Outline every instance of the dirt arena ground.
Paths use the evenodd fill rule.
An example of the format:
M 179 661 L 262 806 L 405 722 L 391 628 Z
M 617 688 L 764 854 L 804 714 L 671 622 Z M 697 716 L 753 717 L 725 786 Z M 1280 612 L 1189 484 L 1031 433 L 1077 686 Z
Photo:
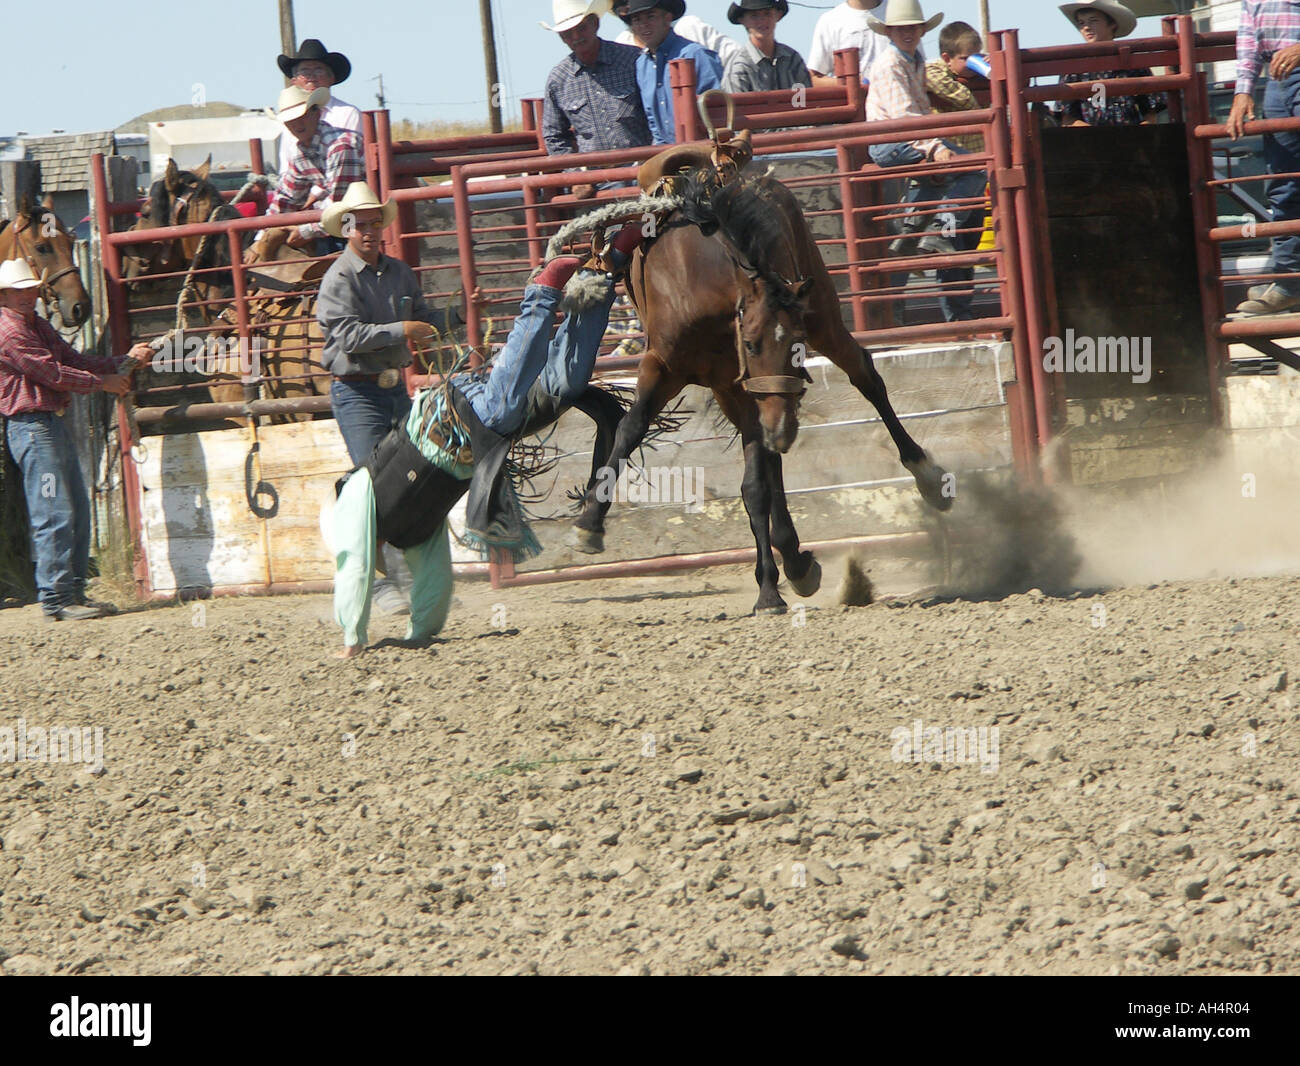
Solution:
M 102 727 L 102 770 L 50 761 L 0 762 L 0 955 L 5 973 L 512 973 L 1284 973 L 1300 965 L 1300 761 L 1297 757 L 1300 577 L 1170 582 L 1054 597 L 1034 591 L 988 602 L 901 600 L 850 609 L 834 602 L 839 563 L 827 563 L 827 588 L 787 617 L 749 618 L 755 591 L 747 569 L 502 592 L 463 584 L 443 640 L 421 650 L 382 645 L 352 663 L 328 658 L 337 641 L 327 596 L 232 600 L 151 609 L 91 623 L 43 624 L 34 607 L 0 611 L 0 728 L 54 728 Z M 401 636 L 399 621 L 379 619 L 371 639 Z

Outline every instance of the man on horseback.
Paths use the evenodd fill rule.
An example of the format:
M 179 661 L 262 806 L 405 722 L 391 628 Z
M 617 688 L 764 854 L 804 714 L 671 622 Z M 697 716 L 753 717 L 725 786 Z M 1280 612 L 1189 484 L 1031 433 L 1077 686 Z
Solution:
M 566 284 L 581 264 L 575 256 L 553 259 L 531 278 L 507 342 L 488 368 L 455 374 L 439 388 L 419 391 L 404 407 L 401 423 L 374 446 L 343 483 L 333 512 L 331 547 L 336 556 L 335 615 L 345 634 L 340 658 L 358 655 L 366 641 L 376 546 L 381 539 L 403 550 L 413 577 L 407 640 L 424 640 L 436 634 L 444 624 L 451 598 L 451 565 L 446 516 L 460 497 L 469 490 L 466 539 L 479 546 L 504 548 L 523 558 L 537 550 L 504 471 L 512 441 L 556 419 L 563 408 L 578 402 L 586 391 L 613 300 L 613 278 L 604 270 L 620 271 L 643 236 L 639 222 L 625 225 L 582 284 L 601 288 L 593 306 L 571 311 L 552 340 L 551 329 Z M 333 272 L 351 252 L 357 232 L 373 232 L 388 206 L 377 203 L 346 212 L 332 207 L 323 220 L 333 233 L 351 227 L 349 246 Z M 431 333 L 422 321 L 359 328 L 357 335 L 376 345 L 403 335 L 425 340 Z M 336 330 L 340 322 L 327 310 L 320 320 Z
M 329 88 L 319 88 L 309 93 L 296 85 L 290 85 L 280 93 L 276 115 L 295 145 L 288 168 L 282 173 L 267 214 L 290 213 L 318 206 L 324 208 L 341 200 L 352 182 L 363 180 L 365 175 L 361 141 L 356 133 L 331 126 L 322 120 L 322 109 L 329 99 Z M 337 250 L 341 245 L 331 240 L 319 222 L 292 228 L 263 230 L 245 252 L 245 265 L 274 260 L 281 246 L 285 244 L 319 254 Z M 310 201 L 313 186 L 325 190 L 326 196 L 315 204 Z
M 131 391 L 128 375 L 118 372 L 119 358 L 102 358 L 78 352 L 67 344 L 47 322 L 34 314 L 41 284 L 25 261 L 17 258 L 0 264 L 0 416 L 4 419 L 8 449 L 20 469 L 29 516 L 38 597 L 45 617 L 50 620 L 99 618 L 116 608 L 86 599 L 90 542 L 90 503 L 72 440 L 63 420 L 70 394 L 103 391 L 122 396 Z M 134 345 L 127 356 L 141 366 L 149 362 L 154 351 L 147 343 Z

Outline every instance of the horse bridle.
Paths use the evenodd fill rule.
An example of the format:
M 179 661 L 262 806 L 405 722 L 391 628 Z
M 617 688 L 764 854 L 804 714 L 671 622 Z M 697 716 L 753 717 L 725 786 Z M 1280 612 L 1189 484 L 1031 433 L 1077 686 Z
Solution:
M 743 327 L 745 299 L 742 295 L 736 304 L 736 342 L 739 364 L 739 375 L 735 381 L 747 392 L 764 395 L 789 395 L 802 396 L 806 391 L 806 378 L 786 375 L 768 375 L 750 376 Z M 728 255 L 739 269 L 743 270 L 753 280 L 760 280 L 761 274 L 739 257 L 739 251 L 730 246 L 730 241 L 724 241 L 728 246 Z
M 16 218 L 14 222 L 14 249 L 27 262 L 33 273 L 41 278 L 40 294 L 47 304 L 56 298 L 54 284 L 67 275 L 79 272 L 75 262 L 46 278 L 44 271 L 38 271 L 34 256 L 23 250 L 21 238 L 23 233 L 33 225 L 37 216 L 28 213 L 26 226 L 21 225 Z M 42 211 L 41 218 L 47 213 L 47 209 Z

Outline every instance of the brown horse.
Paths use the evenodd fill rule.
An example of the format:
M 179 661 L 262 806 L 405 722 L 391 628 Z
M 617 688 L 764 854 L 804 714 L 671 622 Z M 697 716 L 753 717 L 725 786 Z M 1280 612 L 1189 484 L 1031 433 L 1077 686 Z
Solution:
M 0 260 L 24 258 L 36 276 L 42 279 L 41 292 L 47 315 L 52 314 L 56 303 L 64 323 L 69 326 L 79 326 L 90 318 L 92 311 L 91 300 L 84 287 L 74 259 L 74 239 L 53 212 L 51 197 L 47 196 L 42 205 L 33 205 L 29 197 L 21 199 L 18 216 L 12 221 L 0 220 Z
M 635 400 L 620 425 L 609 463 L 616 477 L 655 417 L 688 383 L 708 387 L 743 441 L 745 464 L 742 493 L 757 548 L 758 613 L 784 613 L 772 547 L 781 552 L 787 578 L 799 596 L 811 596 L 820 585 L 820 568 L 810 551 L 802 551 L 785 499 L 781 457 L 794 443 L 798 429 L 798 404 L 809 376 L 803 365 L 809 348 L 820 352 L 847 374 L 853 385 L 875 406 L 926 502 L 943 511 L 953 502 L 943 491 L 945 473 L 906 432 L 892 408 L 870 354 L 858 345 L 844 325 L 835 288 L 795 197 L 780 182 L 768 177 L 719 184 L 717 173 L 707 165 L 683 173 L 678 189 L 685 203 L 658 227 L 658 237 L 637 249 L 630 264 L 628 287 L 646 330 L 648 346 L 640 364 Z M 609 493 L 588 492 L 575 532 L 575 547 L 592 554 L 603 550 L 604 518 L 611 502 Z

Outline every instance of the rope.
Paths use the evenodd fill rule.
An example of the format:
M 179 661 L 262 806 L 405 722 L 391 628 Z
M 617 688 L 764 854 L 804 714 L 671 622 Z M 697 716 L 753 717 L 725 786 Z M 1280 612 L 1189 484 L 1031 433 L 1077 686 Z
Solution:
M 682 206 L 683 200 L 678 196 L 654 196 L 643 194 L 635 200 L 615 202 L 576 218 L 565 224 L 549 241 L 544 262 L 550 262 L 561 254 L 564 246 L 576 235 L 594 230 L 611 223 L 640 215 L 662 212 L 667 213 Z

